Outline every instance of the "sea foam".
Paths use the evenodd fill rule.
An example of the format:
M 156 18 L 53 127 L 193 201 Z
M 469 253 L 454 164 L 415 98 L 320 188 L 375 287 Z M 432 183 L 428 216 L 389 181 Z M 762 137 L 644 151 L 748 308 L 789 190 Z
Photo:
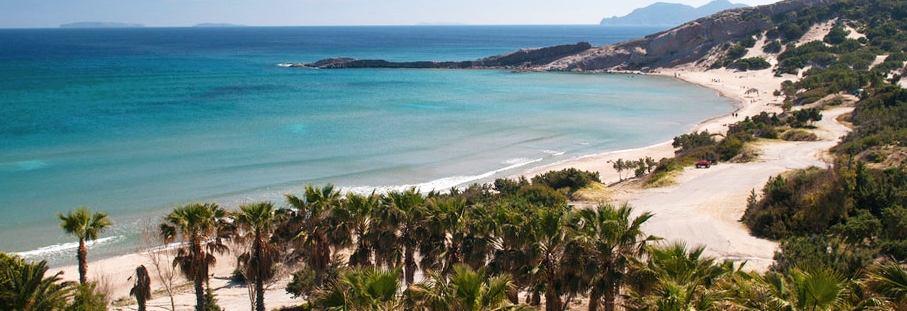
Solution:
M 12 254 L 26 258 L 47 257 L 65 252 L 71 251 L 78 248 L 79 244 L 78 242 L 72 242 L 70 243 L 64 243 L 42 247 L 29 251 L 14 253 Z M 108 237 L 86 242 L 86 246 L 90 249 L 101 244 L 112 243 L 125 239 L 126 237 L 122 235 L 118 235 L 114 236 Z

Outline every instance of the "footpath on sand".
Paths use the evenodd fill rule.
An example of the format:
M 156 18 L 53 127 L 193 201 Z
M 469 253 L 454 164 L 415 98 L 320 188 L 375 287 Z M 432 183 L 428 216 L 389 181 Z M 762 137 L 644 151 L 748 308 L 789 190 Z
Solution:
M 644 229 L 647 233 L 662 237 L 668 241 L 683 240 L 689 245 L 707 245 L 707 255 L 739 262 L 746 261 L 746 269 L 765 271 L 773 262 L 772 257 L 778 245 L 774 242 L 753 237 L 739 220 L 745 211 L 747 199 L 754 189 L 758 195 L 768 178 L 790 170 L 807 168 L 812 166 L 823 167 L 831 165 L 823 160 L 825 152 L 837 143 L 837 137 L 844 135 L 848 129 L 835 121 L 837 117 L 852 110 L 845 107 L 824 111 L 818 135 L 823 140 L 812 142 L 789 142 L 775 141 L 759 144 L 760 155 L 758 161 L 747 163 L 721 163 L 708 169 L 687 168 L 677 179 L 675 185 L 662 188 L 638 189 L 624 189 L 614 196 L 615 202 L 627 202 L 639 212 L 650 211 L 656 215 L 646 223 Z

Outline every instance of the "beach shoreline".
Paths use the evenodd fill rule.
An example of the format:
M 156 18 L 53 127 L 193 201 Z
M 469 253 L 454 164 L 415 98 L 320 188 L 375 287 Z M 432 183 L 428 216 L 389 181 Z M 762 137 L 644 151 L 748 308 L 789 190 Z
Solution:
M 671 78 L 715 91 L 717 96 L 730 99 L 734 104 L 734 109 L 731 113 L 702 120 L 690 132 L 708 131 L 711 133 L 725 135 L 728 125 L 742 120 L 747 116 L 757 115 L 763 112 L 770 113 L 782 113 L 781 104 L 783 99 L 772 95 L 784 80 L 796 80 L 796 76 L 791 75 L 776 77 L 770 69 L 758 71 L 740 72 L 725 69 L 711 70 L 700 69 L 690 66 L 662 70 L 658 72 L 647 74 Z M 675 148 L 671 146 L 672 140 L 642 147 L 598 153 L 565 160 L 555 163 L 527 169 L 512 176 L 529 178 L 549 171 L 570 168 L 598 172 L 603 184 L 612 184 L 622 180 L 613 168 L 613 163 L 619 159 L 626 160 L 635 160 L 650 157 L 656 160 L 673 157 Z M 751 89 L 759 89 L 759 94 L 744 94 Z

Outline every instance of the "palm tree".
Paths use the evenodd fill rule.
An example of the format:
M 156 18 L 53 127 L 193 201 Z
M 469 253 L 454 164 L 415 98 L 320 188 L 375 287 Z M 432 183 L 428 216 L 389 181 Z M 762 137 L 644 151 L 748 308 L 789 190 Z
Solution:
M 93 241 L 97 239 L 99 234 L 103 232 L 113 224 L 106 213 L 101 212 L 91 213 L 87 207 L 81 207 L 65 215 L 58 212 L 57 215 L 62 222 L 61 225 L 65 232 L 78 238 L 79 244 L 77 254 L 79 277 L 80 284 L 85 284 L 87 280 L 86 276 L 88 267 L 86 241 Z
M 440 273 L 429 272 L 430 278 L 410 288 L 406 294 L 409 306 L 421 310 L 452 310 L 475 311 L 510 310 L 522 310 L 524 306 L 512 306 L 507 299 L 507 294 L 514 289 L 509 276 L 503 275 L 486 278 L 484 268 L 477 271 L 465 265 L 455 265 L 449 279 Z
M 380 197 L 373 191 L 369 196 L 352 193 L 346 193 L 346 202 L 338 209 L 334 209 L 334 217 L 338 219 L 338 222 L 348 226 L 354 239 L 356 244 L 349 258 L 349 265 L 356 267 L 365 267 L 374 265 L 373 258 L 375 238 L 376 238 L 372 215 L 380 204 Z
M 538 254 L 539 260 L 536 265 L 531 271 L 536 271 L 532 276 L 536 287 L 543 287 L 546 307 L 546 311 L 557 311 L 564 310 L 570 299 L 565 300 L 562 295 L 575 293 L 578 288 L 572 287 L 581 276 L 578 270 L 584 265 L 577 265 L 575 261 L 578 257 L 571 258 L 570 254 L 578 254 L 578 252 L 570 252 L 574 242 L 573 235 L 569 232 L 567 224 L 573 216 L 567 212 L 565 208 L 552 208 L 550 209 L 540 209 L 533 229 L 538 242 L 532 251 Z
M 241 205 L 240 210 L 235 216 L 237 225 L 246 230 L 243 238 L 252 238 L 252 245 L 250 251 L 240 256 L 240 266 L 246 273 L 247 281 L 254 283 L 255 299 L 255 311 L 265 311 L 264 296 L 264 282 L 269 281 L 274 275 L 273 265 L 280 260 L 279 248 L 271 242 L 271 236 L 277 223 L 283 219 L 283 215 L 277 213 L 272 202 L 259 202 L 251 204 Z
M 733 263 L 729 260 L 717 265 L 714 258 L 708 257 L 702 257 L 706 247 L 701 246 L 688 249 L 684 243 L 676 242 L 665 246 L 650 247 L 647 253 L 648 259 L 638 269 L 631 274 L 633 281 L 631 286 L 635 304 L 642 309 L 675 310 L 722 310 L 727 308 L 720 305 L 725 299 L 724 292 L 717 285 L 721 280 L 731 277 L 735 272 Z
M 384 199 L 377 216 L 381 223 L 379 225 L 380 234 L 379 241 L 383 244 L 379 248 L 379 260 L 388 266 L 399 264 L 402 255 L 404 279 L 406 285 L 413 284 L 415 271 L 419 268 L 415 260 L 415 252 L 421 243 L 419 238 L 424 233 L 419 231 L 426 229 L 422 225 L 426 215 L 425 208 L 425 198 L 414 187 L 402 192 L 394 191 L 387 194 Z
M 486 209 L 472 208 L 467 205 L 465 199 L 450 197 L 432 197 L 428 203 L 427 215 L 424 226 L 426 234 L 420 248 L 420 254 L 423 258 L 421 264 L 423 270 L 432 269 L 440 272 L 444 275 L 450 274 L 454 265 L 466 263 L 475 269 L 485 266 L 492 247 L 491 240 L 491 232 L 494 226 L 491 216 L 487 214 Z
M 790 281 L 795 294 L 795 305 L 797 310 L 839 310 L 846 309 L 848 302 L 845 298 L 848 293 L 848 281 L 842 276 L 833 270 L 825 268 L 808 268 L 804 270 L 798 269 L 794 269 L 789 276 Z
M 229 225 L 225 220 L 226 212 L 216 204 L 212 203 L 200 204 L 196 203 L 175 208 L 172 212 L 165 217 L 165 222 L 160 225 L 162 236 L 169 241 L 175 240 L 179 235 L 183 241 L 174 260 L 174 265 L 178 265 L 181 271 L 186 278 L 193 281 L 196 295 L 196 311 L 206 311 L 206 293 L 204 285 L 208 283 L 209 273 L 209 267 L 216 263 L 215 253 L 226 253 L 227 249 L 222 240 L 229 234 Z
M 795 310 L 791 302 L 792 295 L 788 282 L 782 274 L 775 272 L 767 272 L 764 275 L 754 271 L 748 272 L 743 272 L 738 270 L 723 281 L 719 282 L 718 289 L 726 291 L 726 310 L 780 310 L 791 311 Z
M 871 291 L 881 296 L 887 301 L 896 306 L 898 310 L 903 310 L 907 309 L 907 271 L 897 262 L 890 261 L 874 267 L 867 272 L 868 276 L 865 283 Z
M 35 263 L 29 263 L 15 256 L 10 256 L 0 252 L 0 300 L 0 310 L 35 311 L 46 311 L 63 310 L 68 298 L 71 294 L 72 287 L 64 283 L 60 283 L 62 271 L 45 278 L 48 268 L 45 260 Z
M 331 283 L 327 289 L 317 294 L 314 300 L 315 305 L 325 310 L 343 310 L 382 311 L 401 310 L 402 305 L 398 293 L 400 289 L 400 270 L 378 270 L 372 267 L 355 270 L 351 270 L 342 274 L 340 278 Z
M 492 273 L 506 273 L 512 276 L 512 280 L 517 288 L 508 295 L 512 303 L 518 303 L 518 292 L 522 289 L 529 289 L 534 297 L 538 297 L 538 291 L 531 287 L 533 283 L 530 272 L 537 266 L 540 259 L 538 252 L 533 251 L 538 243 L 538 239 L 533 228 L 535 224 L 533 206 L 521 205 L 511 201 L 503 201 L 495 204 L 490 211 L 492 221 L 493 249 L 490 261 L 488 265 Z M 532 305 L 538 305 L 541 301 L 533 301 Z
M 128 294 L 135 297 L 138 305 L 138 311 L 146 311 L 146 304 L 147 300 L 151 299 L 151 280 L 147 270 L 144 265 L 141 265 L 136 268 L 134 285 Z
M 619 208 L 609 205 L 600 205 L 593 209 L 585 209 L 579 211 L 578 233 L 577 238 L 587 251 L 588 265 L 586 269 L 586 275 L 591 275 L 591 282 L 589 310 L 596 311 L 602 302 L 606 311 L 613 311 L 617 303 L 619 291 L 623 284 L 623 279 L 632 260 L 642 255 L 648 243 L 659 240 L 655 237 L 643 233 L 641 226 L 654 215 L 647 212 L 632 219 L 633 209 L 625 204 Z
M 754 273 L 746 274 L 737 273 L 744 277 L 736 279 L 733 285 L 729 285 L 730 297 L 736 310 L 787 310 L 791 311 L 810 310 L 848 310 L 850 306 L 849 295 L 850 297 L 849 281 L 830 269 L 822 267 L 792 268 L 788 276 L 775 272 L 768 272 L 762 276 Z
M 291 194 L 287 194 L 286 198 L 289 204 L 297 210 L 296 217 L 300 219 L 302 225 L 294 239 L 301 244 L 296 250 L 303 252 L 303 257 L 311 269 L 315 271 L 315 284 L 319 287 L 323 285 L 326 274 L 332 260 L 332 245 L 348 244 L 350 240 L 349 231 L 338 225 L 331 215 L 333 209 L 340 206 L 341 198 L 340 192 L 330 183 L 321 188 L 308 185 L 304 187 L 305 193 L 303 199 Z

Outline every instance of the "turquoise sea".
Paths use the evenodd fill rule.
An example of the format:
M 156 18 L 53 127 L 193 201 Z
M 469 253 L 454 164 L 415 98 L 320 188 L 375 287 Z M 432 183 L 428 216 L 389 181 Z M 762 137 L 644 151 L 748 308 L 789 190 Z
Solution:
M 311 62 L 330 57 L 376 58 L 397 61 L 430 60 L 471 60 L 519 49 L 587 41 L 597 46 L 637 38 L 662 29 L 592 26 L 478 26 L 60 29 L 0 30 L 0 215 L 0 250 L 60 264 L 74 262 L 74 242 L 60 230 L 56 214 L 82 206 L 109 213 L 117 224 L 89 251 L 90 259 L 138 250 L 141 228 L 182 203 L 212 200 L 231 210 L 244 201 L 271 200 L 283 205 L 283 193 L 300 193 L 303 185 L 333 183 L 352 192 L 415 186 L 425 191 L 446 189 L 518 174 L 532 168 L 587 155 L 656 144 L 688 131 L 699 121 L 731 112 L 734 103 L 710 90 L 661 77 L 565 73 L 518 73 L 501 70 L 319 70 L 281 67 L 282 63 Z

